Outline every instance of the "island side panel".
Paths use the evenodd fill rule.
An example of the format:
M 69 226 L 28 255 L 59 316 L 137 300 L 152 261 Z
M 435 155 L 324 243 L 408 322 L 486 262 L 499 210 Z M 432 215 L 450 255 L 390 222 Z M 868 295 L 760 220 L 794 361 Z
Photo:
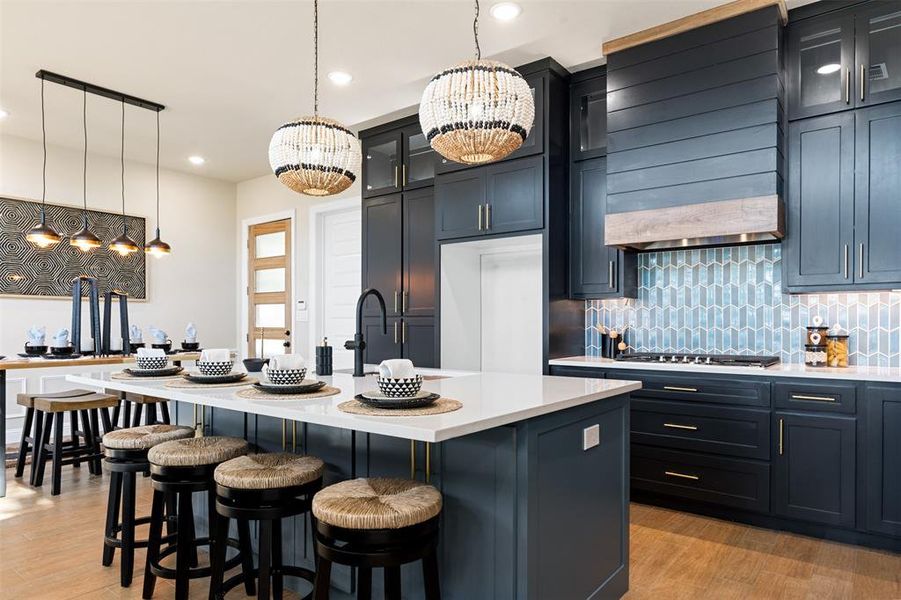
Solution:
M 519 571 L 517 598 L 532 600 L 548 598 L 571 599 L 619 598 L 628 590 L 629 510 L 629 395 L 623 395 L 520 423 L 517 447 L 519 471 Z M 583 430 L 595 425 L 599 426 L 600 444 L 583 451 Z

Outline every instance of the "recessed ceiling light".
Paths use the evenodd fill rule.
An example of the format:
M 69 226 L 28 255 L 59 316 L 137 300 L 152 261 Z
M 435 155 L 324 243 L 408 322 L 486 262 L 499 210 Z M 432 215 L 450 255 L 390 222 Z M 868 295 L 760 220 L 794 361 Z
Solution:
M 837 63 L 830 63 L 821 66 L 817 69 L 817 73 L 824 75 L 833 73 L 838 71 L 841 69 L 841 65 Z
M 348 73 L 341 71 L 333 71 L 328 73 L 328 78 L 336 85 L 342 86 L 347 85 L 352 81 L 353 77 Z
M 499 2 L 491 6 L 490 13 L 495 19 L 502 21 L 510 21 L 521 15 L 522 9 L 520 5 L 514 2 Z
M 2 109 L 0 109 L 0 119 L 3 119 L 9 116 L 9 114 L 6 110 Z
M 188 156 L 189 163 L 190 162 L 195 165 L 201 165 L 205 163 L 205 159 L 202 157 L 198 155 L 193 155 L 189 157 Z

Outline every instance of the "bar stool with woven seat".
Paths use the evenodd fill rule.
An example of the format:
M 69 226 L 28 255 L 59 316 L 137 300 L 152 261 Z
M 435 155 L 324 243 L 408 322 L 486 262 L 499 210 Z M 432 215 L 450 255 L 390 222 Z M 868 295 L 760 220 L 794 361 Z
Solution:
M 120 584 L 124 587 L 129 587 L 133 577 L 134 549 L 147 546 L 148 540 L 135 540 L 135 529 L 137 525 L 150 523 L 150 516 L 135 518 L 136 478 L 138 473 L 149 473 L 148 450 L 158 444 L 173 440 L 194 437 L 194 428 L 164 424 L 156 424 L 112 431 L 102 436 L 105 453 L 104 468 L 111 473 L 104 539 L 102 566 L 111 566 L 116 548 L 121 549 L 120 572 Z
M 313 495 L 322 488 L 323 461 L 315 457 L 283 453 L 242 456 L 222 463 L 215 470 L 216 492 L 217 496 L 215 529 L 210 588 L 210 598 L 222 598 L 230 590 L 243 581 L 247 595 L 254 595 L 254 579 L 257 579 L 257 598 L 269 600 L 272 589 L 272 596 L 279 600 L 282 596 L 284 575 L 302 578 L 313 584 L 316 574 L 309 569 L 283 564 L 281 519 L 309 512 Z M 239 527 L 248 527 L 249 520 L 259 521 L 259 567 L 254 571 L 251 560 L 240 573 L 223 583 L 226 547 L 218 541 L 226 538 L 230 519 L 236 519 Z
M 358 567 L 358 598 L 370 598 L 372 568 L 384 567 L 385 596 L 387 600 L 401 600 L 400 566 L 407 563 L 422 560 L 426 600 L 440 600 L 440 589 L 438 577 L 437 549 L 442 498 L 440 492 L 432 486 L 418 481 L 398 479 L 371 478 L 344 481 L 325 488 L 315 495 L 312 506 L 315 523 L 315 547 L 318 559 L 314 592 L 316 600 L 326 600 L 329 596 L 331 563 Z
M 111 430 L 111 423 L 106 409 L 115 407 L 118 403 L 118 398 L 113 395 L 82 390 L 73 390 L 69 392 L 35 396 L 33 402 L 34 414 L 44 414 L 42 429 L 36 449 L 34 460 L 36 468 L 32 483 L 36 486 L 42 486 L 46 462 L 48 458 L 52 463 L 52 476 L 51 495 L 59 495 L 61 485 L 61 466 L 71 464 L 76 464 L 83 460 L 87 462 L 91 473 L 98 476 L 102 474 L 101 466 L 100 429 L 98 421 L 98 410 L 103 422 L 104 433 Z M 77 411 L 81 418 L 83 433 L 88 443 L 83 449 L 76 444 L 69 446 L 63 443 L 64 414 Z
M 194 492 L 207 493 L 208 515 L 216 515 L 213 472 L 218 464 L 248 453 L 248 443 L 240 438 L 209 436 L 168 441 L 153 446 L 148 453 L 153 493 L 143 591 L 143 599 L 152 598 L 157 577 L 175 580 L 175 599 L 180 600 L 188 598 L 189 580 L 209 576 L 211 568 L 197 566 L 197 547 L 205 545 L 213 546 L 214 531 L 207 537 L 196 537 L 194 530 L 192 496 Z M 177 507 L 177 522 L 176 543 L 161 551 L 165 503 L 175 503 Z M 222 540 L 227 544 L 239 548 L 240 552 L 226 563 L 226 570 L 236 566 L 244 559 L 250 559 L 251 549 L 248 531 L 239 531 L 239 543 L 232 540 Z M 176 569 L 160 566 L 160 559 L 176 553 Z

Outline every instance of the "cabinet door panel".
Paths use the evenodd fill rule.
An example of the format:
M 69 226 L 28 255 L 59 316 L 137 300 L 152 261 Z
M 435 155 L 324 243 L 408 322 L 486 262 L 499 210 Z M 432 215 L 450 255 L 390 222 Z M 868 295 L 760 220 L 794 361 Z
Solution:
M 391 131 L 366 138 L 362 142 L 362 173 L 363 197 L 367 198 L 401 191 L 402 186 L 400 181 L 402 154 L 402 136 L 400 131 Z
M 436 303 L 436 247 L 434 230 L 435 226 L 435 214 L 434 193 L 432 188 L 404 193 L 403 214 L 404 243 L 402 312 L 406 316 L 434 316 Z
M 400 319 L 396 318 L 387 319 L 387 333 L 382 332 L 380 317 L 366 317 L 363 323 L 363 332 L 366 345 L 364 352 L 364 363 L 377 365 L 384 360 L 402 357 L 401 330 Z
M 809 19 L 792 25 L 789 30 L 788 45 L 789 119 L 795 119 L 829 113 L 853 107 L 856 72 L 854 68 L 854 16 L 848 12 Z
M 438 368 L 438 363 L 435 319 L 431 317 L 424 318 L 404 318 L 401 331 L 404 358 L 408 358 L 418 367 Z
M 492 165 L 486 168 L 487 193 L 486 200 L 486 224 L 488 233 L 495 234 L 542 228 L 543 224 L 543 156 L 538 156 L 519 160 Z
M 402 168 L 402 183 L 405 190 L 430 186 L 434 183 L 434 179 L 437 154 L 431 147 L 426 137 L 422 132 L 420 126 L 416 124 L 405 128 L 403 134 L 403 148 L 404 158 Z
M 855 525 L 856 444 L 856 419 L 851 417 L 823 416 L 776 411 L 774 415 L 774 512 L 779 515 L 814 522 L 849 527 Z
M 858 283 L 887 284 L 893 286 L 901 284 L 901 205 L 901 102 L 856 111 L 856 166 L 855 221 L 856 263 L 855 276 Z
M 362 266 L 362 288 L 376 288 L 383 295 L 388 315 L 398 315 L 400 306 L 402 243 L 402 229 L 401 194 L 365 200 L 363 205 Z M 364 306 L 364 315 L 375 316 L 379 314 L 377 301 L 370 296 Z
M 571 140 L 570 159 L 576 161 L 606 155 L 607 140 L 606 135 L 606 75 L 573 84 L 570 90 L 570 134 Z
M 901 447 L 901 386 L 875 385 L 867 388 L 867 441 L 866 454 L 868 464 L 866 482 L 867 530 L 874 531 L 896 536 L 901 536 Z
M 901 99 L 901 2 L 873 2 L 855 14 L 855 24 L 856 54 L 858 85 L 856 91 L 858 105 L 867 105 Z M 861 74 L 863 82 L 861 86 Z
M 787 286 L 834 285 L 852 285 L 852 253 L 854 218 L 854 133 L 852 113 L 842 113 L 792 123 L 790 127 L 790 161 L 787 234 L 784 244 Z
M 438 239 L 450 239 L 484 234 L 479 222 L 480 207 L 485 203 L 485 169 L 470 169 L 470 170 L 436 176 L 435 194 L 436 210 L 436 233 Z

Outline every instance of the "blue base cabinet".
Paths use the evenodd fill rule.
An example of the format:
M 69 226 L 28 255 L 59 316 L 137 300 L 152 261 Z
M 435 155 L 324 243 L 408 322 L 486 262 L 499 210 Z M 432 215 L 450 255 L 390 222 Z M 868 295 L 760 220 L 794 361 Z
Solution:
M 866 479 L 865 487 L 866 509 L 866 528 L 872 532 L 901 537 L 901 385 L 889 385 L 872 385 L 868 387 L 866 409 L 867 433 L 865 446 L 866 456 Z

